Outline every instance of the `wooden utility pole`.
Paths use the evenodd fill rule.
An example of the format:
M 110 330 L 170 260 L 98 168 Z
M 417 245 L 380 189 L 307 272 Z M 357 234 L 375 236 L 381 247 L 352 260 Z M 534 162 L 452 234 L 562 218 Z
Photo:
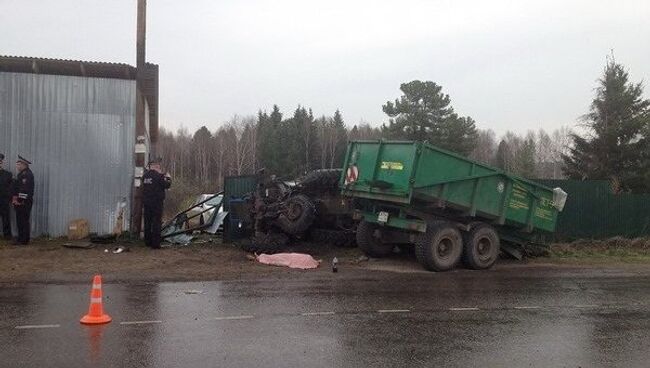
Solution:
M 137 0 L 137 24 L 136 47 L 136 128 L 135 156 L 134 158 L 136 170 L 134 181 L 132 208 L 132 222 L 131 226 L 132 232 L 138 238 L 140 234 L 142 221 L 142 174 L 145 166 L 146 154 L 149 150 L 146 146 L 148 144 L 145 123 L 145 99 L 143 93 L 143 82 L 145 75 L 145 63 L 146 57 L 145 53 L 146 33 L 146 0 Z

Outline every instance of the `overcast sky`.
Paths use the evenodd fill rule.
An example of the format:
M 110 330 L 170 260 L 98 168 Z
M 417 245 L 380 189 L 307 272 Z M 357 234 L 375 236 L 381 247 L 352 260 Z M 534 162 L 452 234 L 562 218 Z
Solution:
M 376 126 L 387 121 L 380 105 L 399 96 L 399 84 L 415 79 L 436 81 L 450 95 L 456 112 L 473 117 L 481 129 L 490 128 L 501 134 L 508 130 L 521 132 L 542 127 L 550 129 L 573 124 L 587 110 L 607 55 L 613 48 L 616 59 L 628 68 L 633 81 L 650 80 L 650 0 L 629 1 L 566 0 L 512 1 L 383 1 L 329 0 L 325 1 L 201 0 L 148 0 L 147 60 L 160 65 L 160 117 L 162 126 L 175 129 L 182 125 L 193 129 L 205 124 L 212 130 L 235 114 L 248 115 L 276 104 L 288 115 L 300 104 L 314 109 L 315 115 L 332 114 L 338 107 L 349 126 L 363 120 Z M 0 54 L 135 63 L 135 34 L 136 0 L 0 0 Z

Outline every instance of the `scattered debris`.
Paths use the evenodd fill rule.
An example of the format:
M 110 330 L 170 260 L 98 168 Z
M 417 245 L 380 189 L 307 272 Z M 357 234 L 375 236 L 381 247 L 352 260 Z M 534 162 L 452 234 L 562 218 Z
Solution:
M 124 246 L 119 246 L 115 248 L 114 248 L 112 252 L 113 254 L 117 254 L 125 252 L 129 252 L 131 250 L 128 247 Z
M 312 269 L 317 268 L 320 263 L 311 256 L 307 254 L 295 253 L 279 253 L 274 255 L 262 254 L 256 257 L 257 261 L 263 264 L 286 267 L 300 269 Z
M 224 220 L 228 212 L 223 211 L 223 192 L 216 194 L 203 194 L 198 196 L 191 207 L 179 213 L 169 221 L 163 225 L 161 233 L 163 239 L 168 242 L 173 244 L 186 245 L 193 241 L 195 232 L 203 232 L 215 234 L 222 229 Z
M 89 222 L 85 219 L 82 218 L 78 219 L 71 220 L 68 226 L 68 231 L 67 236 L 69 240 L 80 240 L 88 237 L 89 233 Z
M 369 261 L 369 257 L 368 257 L 365 255 L 360 255 L 362 256 L 358 257 L 357 262 L 364 262 Z
M 71 248 L 88 249 L 92 248 L 96 245 L 90 242 L 69 242 L 67 243 L 63 243 L 62 246 L 67 248 Z
M 204 293 L 200 290 L 188 290 L 184 291 L 184 293 L 190 295 L 196 294 L 200 294 Z

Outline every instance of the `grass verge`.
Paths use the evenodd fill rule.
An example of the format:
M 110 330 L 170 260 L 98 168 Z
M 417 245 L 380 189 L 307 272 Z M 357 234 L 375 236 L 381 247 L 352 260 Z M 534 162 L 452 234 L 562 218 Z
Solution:
M 568 243 L 560 243 L 549 245 L 547 256 L 538 258 L 539 261 L 549 260 L 561 263 L 573 263 L 577 262 L 582 263 L 611 263 L 611 261 L 625 263 L 650 263 L 650 237 L 646 237 L 630 239 L 618 237 L 602 240 L 588 240 L 584 239 Z

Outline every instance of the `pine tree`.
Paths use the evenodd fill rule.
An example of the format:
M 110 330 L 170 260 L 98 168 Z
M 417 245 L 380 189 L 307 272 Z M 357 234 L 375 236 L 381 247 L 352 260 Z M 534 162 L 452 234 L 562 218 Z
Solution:
M 572 134 L 573 146 L 567 155 L 563 155 L 566 164 L 565 172 L 569 177 L 579 179 L 607 179 L 620 183 L 623 190 L 644 191 L 650 189 L 645 177 L 647 164 L 643 153 L 646 149 L 647 142 L 643 137 L 643 130 L 650 122 L 650 100 L 643 99 L 643 83 L 630 83 L 628 73 L 622 65 L 609 58 L 596 91 L 596 96 L 592 103 L 590 112 L 583 117 L 589 135 Z
M 510 171 L 511 166 L 510 159 L 509 148 L 505 140 L 501 140 L 498 146 L 496 154 L 496 166 L 504 171 Z
M 334 114 L 332 121 L 332 129 L 334 130 L 336 141 L 336 147 L 333 159 L 330 160 L 330 168 L 338 168 L 342 167 L 345 153 L 347 146 L 347 132 L 346 128 L 341 112 L 337 109 Z
M 469 117 L 459 117 L 453 110 L 450 97 L 442 92 L 442 87 L 433 82 L 415 80 L 408 83 L 403 83 L 399 88 L 404 94 L 393 102 L 388 101 L 383 107 L 383 111 L 390 117 L 389 126 L 383 126 L 384 134 L 391 138 L 423 141 L 427 140 L 433 144 L 466 155 L 470 153 L 477 139 L 477 134 L 474 120 Z

